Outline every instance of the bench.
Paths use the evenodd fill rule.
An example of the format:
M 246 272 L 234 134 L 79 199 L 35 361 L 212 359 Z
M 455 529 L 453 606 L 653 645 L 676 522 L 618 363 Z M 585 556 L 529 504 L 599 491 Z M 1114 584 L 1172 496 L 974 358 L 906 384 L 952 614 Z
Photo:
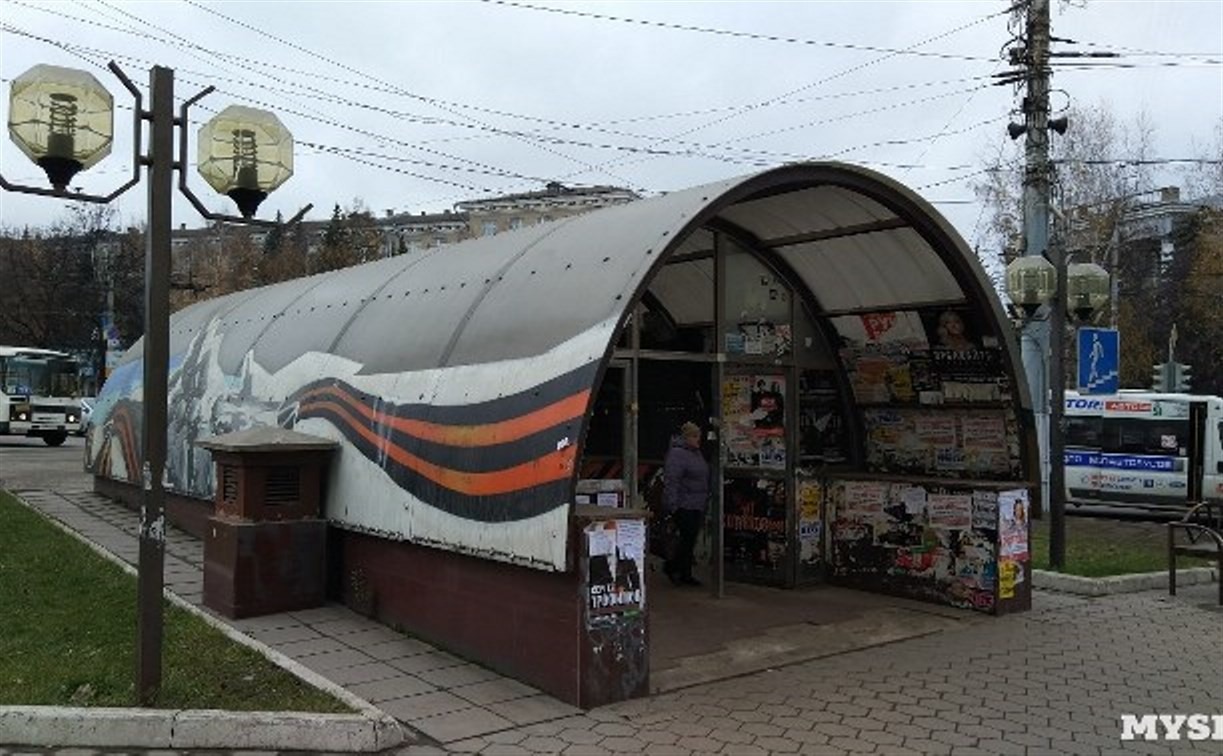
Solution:
M 1215 576 L 1219 586 L 1219 604 L 1223 607 L 1223 525 L 1221 521 L 1222 512 L 1216 511 L 1220 505 L 1204 501 L 1192 507 L 1180 521 L 1168 523 L 1169 575 L 1169 594 L 1176 596 L 1176 556 L 1185 556 L 1214 559 L 1216 572 Z M 1177 541 L 1178 532 L 1183 536 L 1183 540 Z

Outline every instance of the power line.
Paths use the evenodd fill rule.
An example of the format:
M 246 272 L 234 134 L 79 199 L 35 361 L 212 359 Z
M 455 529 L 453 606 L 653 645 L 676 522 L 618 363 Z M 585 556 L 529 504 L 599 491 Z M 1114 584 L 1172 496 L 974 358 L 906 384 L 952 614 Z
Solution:
M 952 84 L 986 81 L 993 79 L 988 75 L 982 75 L 932 81 L 915 82 L 892 86 L 833 93 L 801 98 L 793 98 L 786 100 L 787 105 L 863 96 Z M 739 109 L 742 105 L 729 105 L 717 107 L 676 112 L 597 121 L 589 125 L 607 126 L 705 115 L 729 112 Z
M 768 99 L 741 107 L 730 113 L 697 126 L 658 140 L 655 145 L 673 141 L 738 117 L 746 113 L 772 106 L 793 96 L 864 69 L 896 57 L 901 52 L 890 52 L 883 55 L 853 66 Z M 991 13 L 936 35 L 920 40 L 904 49 L 910 51 L 930 43 L 950 36 L 989 20 L 1010 13 L 1011 9 L 1005 11 Z
M 713 151 L 727 143 L 715 145 L 675 140 L 684 150 L 644 149 L 630 145 L 613 144 L 561 137 L 534 131 L 516 131 L 434 117 L 428 117 L 340 97 L 314 87 L 305 87 L 317 97 L 336 104 L 366 109 L 395 117 L 424 124 L 447 125 L 458 128 L 482 130 L 495 135 L 527 138 L 550 143 L 594 149 L 684 157 L 701 157 L 725 162 L 759 166 L 778 161 L 810 159 L 810 155 L 741 148 L 736 148 L 739 154 L 718 154 Z M 957 91 L 853 113 L 800 125 L 779 131 L 839 121 L 961 93 Z M 244 85 L 248 80 L 182 70 L 181 80 L 203 86 L 215 79 Z M 334 126 L 337 122 L 323 114 L 314 115 L 255 100 L 261 105 Z M 151 61 L 93 48 L 72 45 L 75 49 L 145 63 Z M 644 140 L 650 137 L 618 130 L 593 129 L 615 135 Z M 480 172 L 492 175 L 515 176 L 522 175 L 478 164 L 490 170 Z M 293 93 L 297 90 L 258 85 L 262 90 Z M 220 92 L 249 99 L 242 93 L 221 88 Z M 374 138 L 402 141 L 371 132 L 360 132 L 372 134 Z M 434 152 L 443 158 L 465 160 L 449 154 Z M 210 77 L 208 82 L 192 79 L 192 75 Z M 419 149 L 419 142 L 403 143 L 407 147 Z M 913 140 L 892 140 L 892 143 L 906 143 Z M 200 48 L 212 54 L 207 48 Z
M 272 40 L 291 49 L 323 61 L 366 79 L 389 86 L 393 84 L 335 60 L 316 51 L 309 49 L 252 25 L 215 10 L 193 0 L 182 0 L 187 4 L 211 14 L 258 35 Z M 630 183 L 611 172 L 538 143 L 524 137 L 515 137 L 528 144 L 558 157 L 578 164 L 593 171 L 602 171 L 614 179 L 623 183 Z M 457 117 L 467 119 L 484 126 L 488 125 L 469 115 L 457 112 L 451 107 L 435 99 L 422 96 L 397 87 L 406 96 L 418 99 Z
M 991 88 L 991 84 L 962 90 L 942 93 L 921 98 L 884 105 L 850 113 L 816 120 L 803 123 L 737 137 L 719 142 L 712 146 L 720 147 L 752 139 L 778 135 L 815 126 L 839 122 L 866 115 L 871 115 L 917 104 L 921 104 L 960 94 L 972 93 Z
M 324 90 L 267 74 L 263 69 L 267 67 L 359 87 L 378 92 L 417 97 L 398 89 L 374 86 L 367 83 L 340 78 L 220 52 L 192 42 L 159 27 L 152 27 L 171 35 L 180 46 L 195 49 L 217 58 L 231 59 L 258 66 L 242 65 L 242 69 L 254 72 L 283 84 L 287 88 L 283 89 L 261 85 L 263 89 L 298 95 L 298 90 L 304 90 L 338 104 L 361 108 L 424 124 L 451 125 L 464 128 L 472 128 L 469 124 L 392 109 L 338 96 Z M 538 122 L 559 128 L 594 131 L 611 135 L 644 140 L 656 137 L 603 127 L 599 124 L 569 122 L 476 106 L 451 101 L 439 100 L 447 104 L 503 116 Z M 988 80 L 988 75 L 932 82 L 921 82 L 869 90 L 846 92 L 811 98 L 799 98 L 790 102 L 804 102 L 922 88 L 951 83 Z M 18 0 L 10 0 L 16 4 L 84 24 L 106 29 L 144 36 L 144 32 L 133 29 L 103 24 L 93 20 L 23 3 Z M 503 129 L 485 126 L 491 134 L 514 137 L 537 137 L 540 133 Z M 199 75 L 233 83 L 254 85 L 250 80 L 219 76 L 215 74 L 180 69 L 181 73 Z M 98 49 L 79 47 L 112 57 L 151 65 L 152 61 Z M 686 115 L 732 110 L 739 106 L 729 106 L 725 108 L 695 111 Z M 710 149 L 711 145 L 685 142 L 681 144 L 699 149 Z M 630 121 L 670 117 L 663 115 L 625 120 Z M 769 151 L 758 151 L 762 155 L 769 155 Z M 577 146 L 589 146 L 579 142 Z M 147 24 L 143 19 L 136 19 Z
M 481 0 L 486 3 L 510 8 L 604 21 L 728 37 L 857 51 L 898 55 L 905 55 L 950 60 L 979 62 L 984 61 L 991 62 L 994 59 L 949 53 L 925 52 L 860 44 L 823 41 L 795 37 L 758 33 L 634 18 L 537 5 L 509 0 Z
M 1164 57 L 1194 59 L 1217 60 L 1219 53 L 1195 53 L 1154 51 L 1128 46 L 1071 39 L 1054 36 L 1050 36 L 1050 41 L 1066 44 L 1083 46 L 1093 48 L 1105 48 L 1112 50 L 1119 51 L 1128 55 L 1140 57 Z
M 1161 158 L 1139 159 L 1115 158 L 1103 158 L 1099 159 L 1053 159 L 1049 162 L 1057 164 L 1084 165 L 1156 165 L 1179 164 L 1223 165 L 1223 159 L 1191 158 Z
M 327 124 L 339 128 L 356 131 L 364 135 L 388 141 L 395 141 L 407 147 L 448 159 L 489 168 L 493 167 L 463 157 L 423 147 L 387 136 L 352 128 L 309 106 L 298 103 L 299 107 L 313 111 L 316 115 L 310 115 L 301 111 L 289 111 L 280 106 L 282 111 Z M 205 53 L 214 57 L 222 57 L 220 53 L 195 44 L 175 33 L 109 4 L 106 0 L 94 0 L 99 3 L 162 33 L 183 44 L 200 50 Z M 278 82 L 285 83 L 283 79 L 271 75 L 255 67 L 238 63 L 239 68 L 264 76 Z M 265 107 L 276 109 L 278 106 L 264 102 L 253 101 Z M 251 86 L 259 87 L 260 85 L 252 82 Z M 243 96 L 247 101 L 251 98 Z M 198 56 L 188 53 L 198 59 Z M 158 39 L 165 44 L 164 40 Z

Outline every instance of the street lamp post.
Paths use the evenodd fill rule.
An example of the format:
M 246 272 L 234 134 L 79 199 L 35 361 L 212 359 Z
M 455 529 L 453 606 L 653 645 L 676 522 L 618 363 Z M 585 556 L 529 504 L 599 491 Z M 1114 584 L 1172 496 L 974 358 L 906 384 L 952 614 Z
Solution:
M 66 189 L 76 172 L 87 169 L 109 154 L 113 133 L 113 99 L 97 79 L 87 72 L 45 65 L 36 66 L 12 81 L 8 128 L 14 143 L 46 172 L 53 189 L 13 184 L 0 175 L 0 188 L 10 191 L 105 205 L 139 183 L 141 166 L 148 168 L 144 311 L 142 447 L 141 452 L 136 689 L 141 705 L 152 705 L 160 688 L 163 614 L 165 520 L 163 475 L 166 463 L 170 264 L 174 170 L 180 173 L 179 189 L 206 219 L 273 227 L 279 224 L 252 218 L 258 201 L 292 174 L 292 137 L 272 114 L 243 107 L 240 116 L 204 126 L 210 135 L 229 128 L 233 144 L 253 142 L 245 134 L 268 131 L 267 123 L 275 123 L 275 152 L 262 157 L 255 148 L 226 156 L 213 139 L 201 145 L 201 170 L 206 161 L 215 175 L 228 156 L 230 171 L 246 193 L 237 201 L 243 218 L 210 213 L 188 187 L 186 179 L 187 113 L 189 106 L 213 90 L 211 86 L 185 102 L 177 119 L 174 113 L 174 70 L 156 65 L 150 72 L 149 110 L 142 110 L 142 93 L 113 61 L 108 67 L 135 99 L 132 178 L 108 195 L 92 195 Z M 148 153 L 141 156 L 143 123 L 149 123 Z M 308 204 L 288 222 L 295 223 L 311 208 Z M 178 160 L 175 148 L 175 127 L 179 129 Z
M 1052 260 L 1037 256 L 1020 257 L 1007 266 L 1007 291 L 1012 301 L 1020 311 L 1025 325 L 1035 320 L 1048 319 L 1050 347 L 1044 357 L 1049 378 L 1049 419 L 1047 445 L 1050 462 L 1048 509 L 1050 521 L 1049 560 L 1052 570 L 1064 569 L 1066 556 L 1065 499 L 1065 428 L 1064 415 L 1065 374 L 1064 361 L 1067 312 L 1078 322 L 1086 322 L 1107 304 L 1109 297 L 1109 275 L 1102 267 L 1091 263 L 1068 264 L 1059 240 L 1055 235 L 1047 253 Z M 1033 405 L 1045 398 L 1033 396 Z

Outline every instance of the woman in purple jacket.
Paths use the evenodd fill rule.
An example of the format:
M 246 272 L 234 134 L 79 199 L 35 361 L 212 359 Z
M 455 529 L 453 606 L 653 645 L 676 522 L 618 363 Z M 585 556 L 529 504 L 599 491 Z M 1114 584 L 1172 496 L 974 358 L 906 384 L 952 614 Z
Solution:
M 692 574 L 693 552 L 697 536 L 701 527 L 710 495 L 709 466 L 700 452 L 701 435 L 700 427 L 687 421 L 681 428 L 680 435 L 673 437 L 664 462 L 664 507 L 667 514 L 674 518 L 679 537 L 675 552 L 665 565 L 665 572 L 673 583 L 696 586 L 701 584 Z

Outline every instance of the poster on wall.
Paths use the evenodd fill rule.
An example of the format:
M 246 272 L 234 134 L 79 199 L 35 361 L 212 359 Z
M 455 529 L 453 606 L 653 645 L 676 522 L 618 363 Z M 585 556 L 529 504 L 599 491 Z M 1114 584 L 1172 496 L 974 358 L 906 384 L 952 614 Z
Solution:
M 993 611 L 999 576 L 996 493 L 965 486 L 945 486 L 854 480 L 830 480 L 824 489 L 828 520 L 831 528 L 828 557 L 831 575 L 864 583 L 880 590 L 982 611 Z
M 739 322 L 734 330 L 728 330 L 725 336 L 725 353 L 730 354 L 737 354 L 779 357 L 787 356 L 792 351 L 792 330 L 790 324 L 776 324 L 762 320 Z
M 740 578 L 756 578 L 772 582 L 782 581 L 787 542 L 787 493 L 784 479 L 745 477 L 726 479 L 724 486 L 724 557 L 728 571 Z
M 727 377 L 723 384 L 723 413 L 728 465 L 732 467 L 748 467 L 779 470 L 785 469 L 787 461 L 784 424 L 785 410 L 786 378 L 779 375 L 736 375 Z
M 800 565 L 804 567 L 817 567 L 822 559 L 822 539 L 823 533 L 822 500 L 823 493 L 820 480 L 812 478 L 799 478 L 796 483 L 797 489 L 796 493 L 798 517 L 799 555 Z
M 998 496 L 1000 557 L 1021 561 L 1027 561 L 1029 557 L 1028 534 L 1028 492 L 1023 489 L 1000 492 Z
M 844 409 L 833 372 L 824 370 L 805 370 L 800 373 L 798 394 L 799 408 L 799 465 L 830 464 L 844 462 L 847 458 L 846 424 L 843 413 Z
M 937 474 L 947 477 L 999 477 L 1018 472 L 1019 456 L 1014 433 L 1006 411 L 997 409 L 951 408 L 936 409 L 872 408 L 864 411 L 863 416 L 866 433 L 866 460 L 869 468 L 882 472 L 897 472 L 915 474 Z
M 1009 383 L 1005 376 L 1004 362 L 998 339 L 990 333 L 985 333 L 971 311 L 965 308 L 944 308 L 922 311 L 921 316 L 929 342 L 928 369 L 929 379 L 925 380 L 923 400 L 927 402 L 994 402 L 1009 399 Z
M 644 566 L 646 539 L 645 520 L 625 519 L 591 523 L 585 530 L 589 569 L 587 577 L 587 616 L 593 621 L 645 608 Z
M 963 402 L 996 402 L 1009 400 L 1010 393 L 1001 346 L 997 337 L 987 331 L 969 308 L 953 307 L 913 311 L 885 311 L 832 319 L 842 342 L 841 357 L 846 367 L 855 396 L 860 404 L 917 403 L 928 405 Z

